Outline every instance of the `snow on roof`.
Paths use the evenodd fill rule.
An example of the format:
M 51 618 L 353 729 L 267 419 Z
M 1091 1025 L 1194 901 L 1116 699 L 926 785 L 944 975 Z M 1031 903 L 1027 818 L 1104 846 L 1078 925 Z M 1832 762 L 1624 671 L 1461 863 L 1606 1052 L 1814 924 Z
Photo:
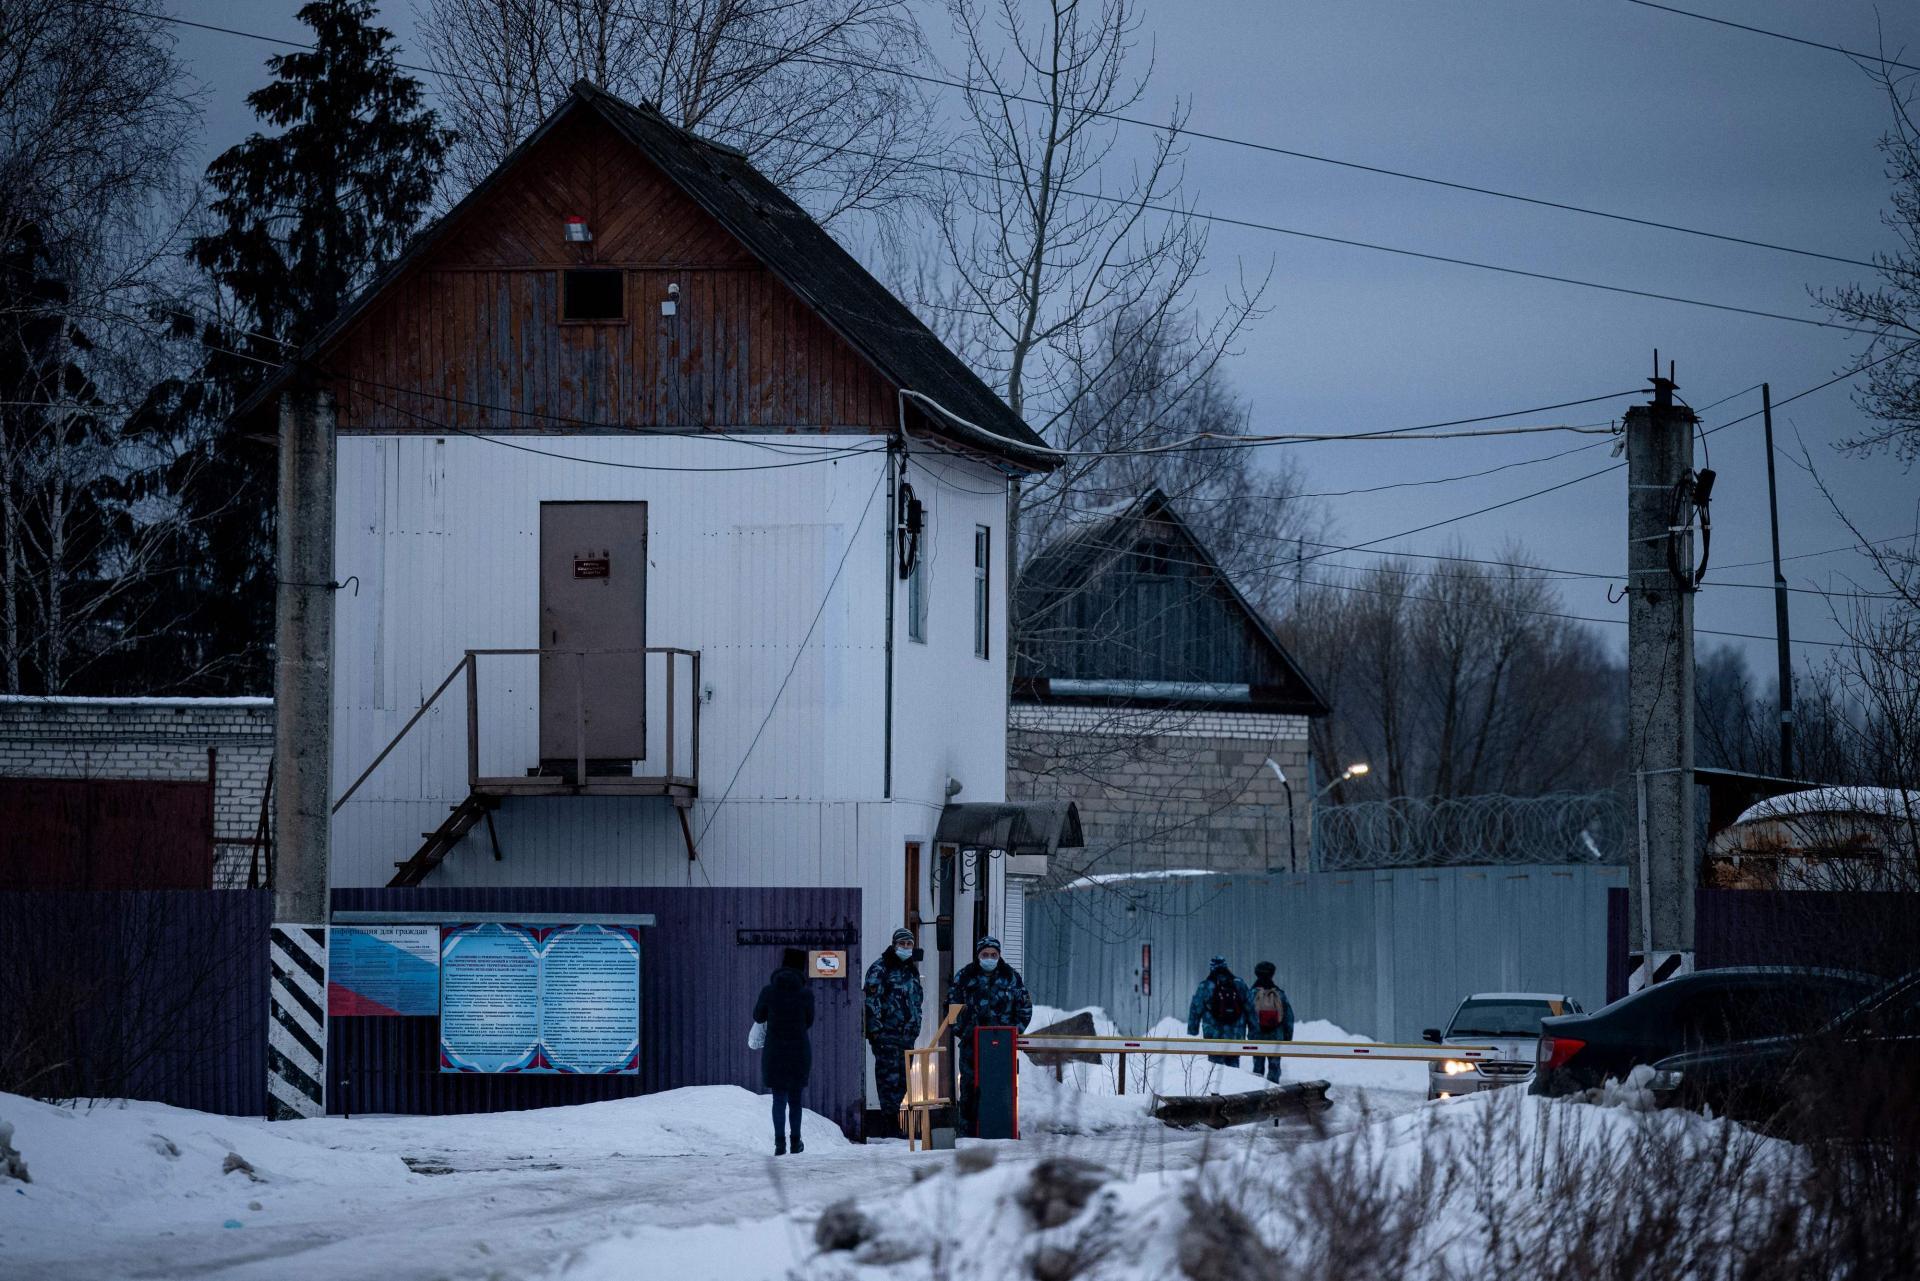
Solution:
M 1878 787 L 1819 787 L 1780 795 L 1760 801 L 1740 814 L 1735 823 L 1821 814 L 1862 814 L 1903 819 L 1920 814 L 1920 792 Z
M 1486 992 L 1470 994 L 1465 1001 L 1529 1001 L 1544 1002 L 1564 1001 L 1568 999 L 1565 994 L 1559 993 L 1527 992 Z
M 0 696 L 0 704 L 58 707 L 65 706 L 138 707 L 243 707 L 272 708 L 273 698 L 265 696 L 239 696 L 201 697 L 189 696 L 167 697 L 133 696 L 53 696 L 6 694 Z
M 1132 881 L 1151 881 L 1178 878 L 1224 875 L 1214 871 L 1202 869 L 1161 869 L 1145 871 L 1084 875 L 1064 884 L 1062 889 L 1103 886 Z

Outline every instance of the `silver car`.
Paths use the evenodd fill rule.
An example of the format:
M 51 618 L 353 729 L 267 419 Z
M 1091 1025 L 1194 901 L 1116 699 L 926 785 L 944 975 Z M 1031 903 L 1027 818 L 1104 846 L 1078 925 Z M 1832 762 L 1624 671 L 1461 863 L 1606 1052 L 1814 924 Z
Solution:
M 1532 1074 L 1543 1017 L 1584 1012 L 1578 1002 L 1561 993 L 1481 993 L 1468 996 L 1459 1006 L 1446 1030 L 1431 1028 L 1424 1030 L 1423 1038 L 1436 1044 L 1493 1047 L 1496 1057 L 1482 1060 L 1450 1059 L 1430 1063 L 1428 1100 L 1451 1098 L 1522 1083 Z

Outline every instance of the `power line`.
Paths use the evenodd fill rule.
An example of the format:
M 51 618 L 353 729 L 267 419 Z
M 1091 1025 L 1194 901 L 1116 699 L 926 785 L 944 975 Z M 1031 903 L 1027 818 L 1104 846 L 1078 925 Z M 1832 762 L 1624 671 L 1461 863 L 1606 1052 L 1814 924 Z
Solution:
M 820 604 L 795 652 L 793 662 L 776 691 L 760 724 L 741 757 L 727 785 L 702 826 L 696 846 L 702 841 L 728 800 L 734 787 L 773 716 L 803 657 L 831 599 L 852 552 L 857 545 L 882 483 L 886 480 L 890 469 L 882 468 L 877 476 L 857 522 L 824 593 Z
M 439 421 L 400 406 L 369 396 L 373 402 L 438 432 L 458 435 L 501 447 L 561 461 L 635 471 L 675 473 L 716 473 L 753 472 L 832 463 L 845 459 L 886 452 L 887 441 L 876 437 L 872 443 L 846 447 L 836 453 L 772 463 L 711 466 L 685 466 L 639 463 L 583 457 L 520 444 L 506 438 L 504 434 L 459 427 Z M 519 435 L 519 429 L 509 428 L 507 433 Z
M 1329 549 L 1301 559 L 1302 563 L 1346 551 L 1366 550 L 1395 539 L 1425 532 L 1519 504 L 1625 468 L 1625 460 L 1576 477 L 1454 516 L 1430 522 L 1395 533 L 1348 546 Z M 1855 366 L 1851 369 L 1774 403 L 1780 405 L 1799 399 L 1854 376 L 1920 346 L 1920 339 Z M 1759 416 L 1762 411 L 1753 412 L 1704 430 L 1703 435 L 1709 435 Z
M 1299 578 L 1277 573 L 1269 573 L 1265 576 L 1308 586 L 1316 586 L 1416 602 L 1433 602 L 1435 598 L 1353 584 Z M 1628 620 L 1624 619 L 1578 615 L 1561 611 L 1505 606 L 1500 612 L 1552 618 L 1560 620 L 1616 626 L 1628 626 Z M 1773 642 L 1776 638 L 1769 635 L 1696 627 L 1692 630 L 1698 634 Z M 1794 637 L 1790 643 L 1828 648 L 1857 649 L 1870 648 L 1854 642 L 1825 641 Z
M 1088 109 L 1087 115 L 1175 137 L 1183 136 L 1264 153 L 1577 214 L 1752 247 L 1877 270 L 1874 262 L 1635 216 L 1370 164 L 1181 125 L 1173 125 L 1122 112 Z M 706 32 L 703 28 L 675 24 L 657 17 L 615 8 L 610 13 L 684 34 L 715 35 L 718 39 L 771 51 L 796 61 L 826 66 L 841 66 L 888 74 L 919 83 L 1046 109 L 1053 106 L 1048 100 L 909 69 L 849 57 L 794 53 L 785 46 L 736 34 Z M 578 10 L 580 0 L 561 0 Z
M 745 424 L 674 428 L 648 424 L 596 421 L 571 416 L 496 404 L 433 391 L 390 384 L 333 368 L 322 370 L 327 376 L 402 396 L 418 397 L 456 406 L 549 423 L 556 434 L 613 434 L 725 441 L 779 452 L 843 454 L 851 446 L 819 444 L 798 440 L 764 438 L 781 434 L 777 430 Z M 375 396 L 367 397 L 375 403 L 398 412 L 409 412 Z M 847 431 L 867 435 L 873 434 L 870 427 L 846 425 Z M 527 429 L 518 423 L 507 430 L 521 432 Z M 418 421 L 435 422 L 430 418 L 415 414 Z M 447 430 L 459 430 L 449 424 Z
M 1648 0 L 1627 0 L 1628 3 L 1704 22 L 1731 28 L 1796 44 L 1841 54 L 1857 61 L 1866 61 L 1889 67 L 1920 71 L 1920 66 L 1857 51 L 1833 44 L 1816 41 L 1731 20 L 1673 7 Z
M 1334 235 L 1145 200 L 1133 200 L 1101 192 L 1062 187 L 1058 190 L 1075 198 L 1227 226 L 1479 270 L 1622 295 L 1847 332 L 1880 336 L 1877 331 L 1841 323 L 1635 288 Z M 1015 185 L 1013 178 L 925 160 L 891 156 L 842 145 L 841 153 L 999 185 Z M 302 49 L 312 48 L 302 42 L 287 40 L 88 0 L 93 5 L 165 21 Z M 444 75 L 435 68 L 396 61 L 396 66 L 430 75 Z M 765 139 L 776 136 L 742 128 L 734 131 L 746 136 Z
M 1615 436 L 1617 431 L 1601 425 L 1531 426 L 1453 433 L 1438 430 L 1457 426 L 1489 422 L 1638 395 L 1640 388 L 1558 403 L 1397 428 L 1377 429 L 1351 433 L 1307 433 L 1245 434 L 1201 432 L 1168 444 L 1125 449 L 1084 451 L 1050 450 L 1056 456 L 1089 458 L 1146 456 L 1204 448 L 1249 448 L 1268 445 L 1350 441 L 1424 441 L 1565 431 Z M 466 408 L 541 420 L 575 432 L 600 432 L 657 435 L 717 436 L 770 448 L 835 452 L 844 447 L 754 440 L 710 428 L 667 429 L 621 422 L 594 421 L 542 411 L 522 409 L 434 392 L 397 386 L 328 368 L 328 375 L 405 396 L 419 396 Z M 388 409 L 407 413 L 388 402 L 370 397 Z M 1205 447 L 1190 444 L 1202 440 L 1216 443 Z
M 1432 553 L 1379 549 L 1350 549 L 1334 544 L 1253 529 L 1239 531 L 1238 536 L 1271 542 L 1331 549 L 1329 555 L 1351 550 L 1384 558 L 1399 558 L 1446 562 L 1525 571 L 1534 576 L 1530 581 L 1577 582 L 1610 582 L 1625 578 L 1625 573 L 1605 573 L 1454 553 Z M 1818 587 L 1787 587 L 1791 592 L 1829 597 L 1874 600 L 1901 599 L 1897 594 L 1848 591 L 1829 591 Z M 1420 576 L 1424 571 L 1385 564 L 1357 566 L 1335 562 L 1325 567 L 1355 573 L 1385 573 L 1408 577 Z M 1772 591 L 1775 584 L 1737 582 L 1712 579 L 1707 586 Z M 1247 567 L 1248 572 L 1266 573 L 1296 563 L 1294 559 L 1284 558 Z M 1095 516 L 1104 515 L 1094 509 L 1076 508 L 1075 513 Z M 1199 563 L 1172 558 L 1172 562 L 1205 568 Z M 1858 550 L 1858 545 L 1833 550 Z M 1899 541 L 1913 536 L 1904 535 L 1890 541 Z

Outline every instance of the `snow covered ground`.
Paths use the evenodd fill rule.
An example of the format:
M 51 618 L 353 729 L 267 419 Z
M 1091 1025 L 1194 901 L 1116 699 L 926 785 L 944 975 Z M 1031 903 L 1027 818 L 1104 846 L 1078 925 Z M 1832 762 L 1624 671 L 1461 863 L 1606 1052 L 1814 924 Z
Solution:
M 814 1226 L 824 1207 L 843 1199 L 918 1215 L 926 1197 L 950 1197 L 955 1215 L 1019 1186 L 1036 1164 L 1064 1156 L 1096 1163 L 1119 1181 L 1117 1196 L 1150 1223 L 1172 1222 L 1172 1190 L 1225 1158 L 1263 1168 L 1322 1136 L 1306 1126 L 1250 1127 L 1221 1134 L 1170 1131 L 1146 1116 L 1153 1093 L 1236 1092 L 1264 1087 L 1262 1077 L 1172 1055 L 1130 1062 L 1127 1094 L 1119 1095 L 1111 1066 L 1069 1065 L 1062 1075 L 1025 1063 L 1021 1079 L 1023 1142 L 970 1146 L 999 1154 L 993 1170 L 959 1181 L 953 1153 L 909 1153 L 902 1142 L 853 1145 L 820 1116 L 808 1114 L 804 1155 L 772 1159 L 766 1098 L 732 1087 L 707 1087 L 571 1108 L 485 1115 L 339 1118 L 272 1125 L 138 1102 L 66 1109 L 0 1093 L 0 1122 L 9 1123 L 33 1182 L 0 1181 L 0 1275 L 29 1278 L 382 1278 L 550 1277 L 567 1281 L 783 1277 L 815 1257 Z M 1289 1064 L 1288 1077 L 1335 1079 L 1335 1129 L 1361 1124 L 1351 1100 L 1365 1087 L 1377 1119 L 1418 1105 L 1420 1065 L 1300 1063 Z M 1356 1040 L 1328 1024 L 1302 1024 L 1301 1039 Z M 1065 1015 L 1041 1009 L 1036 1027 Z M 1096 1028 L 1110 1034 L 1113 1024 L 1096 1011 Z
M 1444 1262 L 1458 1274 L 1510 1275 L 1490 1243 L 1564 1238 L 1566 1207 L 1540 1198 L 1570 1186 L 1565 1170 L 1626 1171 L 1615 1183 L 1644 1190 L 1647 1170 L 1724 1167 L 1734 1134 L 1779 1166 L 1781 1146 L 1692 1115 L 1644 1112 L 1642 1094 L 1617 1090 L 1603 1107 L 1530 1098 L 1515 1092 L 1363 1119 L 1329 1135 L 1289 1126 L 1188 1133 L 1140 1122 L 1076 1134 L 1032 1129 L 1022 1142 L 964 1143 L 960 1152 L 909 1153 L 901 1142 L 855 1146 L 812 1115 L 806 1154 L 768 1157 L 764 1099 L 726 1086 L 569 1108 L 494 1115 L 262 1123 L 134 1102 L 68 1110 L 0 1094 L 0 1121 L 9 1122 L 33 1182 L 0 1181 L 0 1276 L 30 1278 L 494 1279 L 531 1277 L 554 1281 L 894 1281 L 931 1276 L 988 1279 L 1034 1276 L 1034 1260 L 1079 1261 L 1085 1270 L 1045 1273 L 1101 1281 L 1241 1275 L 1217 1256 L 1274 1250 L 1300 1266 L 1272 1277 L 1346 1275 L 1338 1250 L 1378 1229 L 1368 1274 L 1425 1277 Z M 1729 1196 L 1700 1196 L 1684 1227 L 1710 1244 Z M 1088 1092 L 1109 1107 L 1134 1100 Z
M 1212 1064 L 1200 1055 L 1141 1055 L 1128 1057 L 1126 1094 L 1120 1095 L 1113 1065 L 1069 1064 L 1061 1069 L 1066 1082 L 1056 1083 L 1052 1069 L 1023 1063 L 1019 1089 L 1023 1130 L 1102 1133 L 1143 1122 L 1153 1095 L 1235 1094 L 1265 1088 L 1269 1082 L 1252 1070 L 1255 1061 L 1245 1057 L 1239 1069 Z M 1284 1080 L 1327 1080 L 1334 1107 L 1328 1122 L 1338 1128 L 1357 1123 L 1363 1115 L 1377 1118 L 1401 1114 L 1426 1102 L 1426 1064 L 1417 1062 L 1290 1058 L 1283 1063 Z M 1295 1025 L 1296 1041 L 1373 1044 L 1372 1039 L 1349 1032 L 1326 1020 L 1308 1020 Z M 1071 1011 L 1037 1006 L 1031 1026 L 1037 1030 L 1080 1013 L 1093 1014 L 1096 1036 L 1120 1035 L 1111 1019 L 1098 1007 Z M 1169 1016 L 1150 1029 L 1152 1037 L 1186 1039 L 1185 1024 Z
M 808 1113 L 804 1155 L 772 1158 L 767 1100 L 736 1087 L 705 1087 L 577 1107 L 485 1115 L 329 1119 L 275 1124 L 138 1102 L 64 1108 L 0 1093 L 0 1122 L 9 1123 L 32 1182 L 0 1181 L 0 1276 L 51 1280 L 141 1278 L 487 1278 L 611 1276 L 696 1281 L 782 1275 L 792 1261 L 810 1255 L 812 1222 L 824 1206 L 846 1196 L 882 1198 L 953 1161 L 952 1153 L 909 1153 L 902 1142 L 853 1145 L 822 1117 Z M 1010 1167 L 1033 1163 L 1071 1142 L 1121 1170 L 1191 1168 L 1204 1156 L 1206 1136 L 1176 1133 L 1146 1120 L 1142 1110 L 1126 1128 L 1091 1136 L 1041 1135 L 1006 1147 Z

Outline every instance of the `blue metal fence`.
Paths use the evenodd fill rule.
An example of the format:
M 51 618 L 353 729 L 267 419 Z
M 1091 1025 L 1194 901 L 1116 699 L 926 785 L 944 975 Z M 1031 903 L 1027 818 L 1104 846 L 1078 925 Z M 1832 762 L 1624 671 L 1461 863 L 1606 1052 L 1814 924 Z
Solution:
M 1060 1007 L 1102 1005 L 1126 1031 L 1145 1032 L 1163 1016 L 1186 1017 L 1187 1003 L 1213 954 L 1225 954 L 1239 975 L 1250 976 L 1255 961 L 1271 960 L 1301 1019 L 1329 1019 L 1346 1029 L 1382 1040 L 1417 1040 L 1422 1028 L 1445 1022 L 1463 997 L 1477 990 L 1536 990 L 1566 993 L 1593 1009 L 1606 998 L 1607 889 L 1625 884 L 1624 867 L 1580 865 L 1422 868 L 1270 876 L 1190 875 L 1120 879 L 1028 896 L 1027 977 L 1037 1000 Z M 1143 947 L 1151 950 L 1150 982 L 1142 992 Z
M 125 1097 L 232 1115 L 264 1114 L 266 1102 L 267 937 L 273 898 L 267 891 L 164 890 L 160 891 L 0 891 L 0 1088 L 59 1098 Z
M 806 1106 L 858 1136 L 863 1112 L 864 1045 L 860 1038 L 859 949 L 861 891 L 855 888 L 769 887 L 559 888 L 422 887 L 409 889 L 340 889 L 333 892 L 334 911 L 652 914 L 656 924 L 642 933 L 641 1068 L 638 1076 L 479 1076 L 439 1073 L 436 1018 L 337 1018 L 330 1021 L 329 1109 L 334 1112 L 439 1113 L 510 1110 L 587 1102 L 696 1085 L 731 1084 L 759 1090 L 760 1056 L 745 1048 L 753 1001 L 789 946 L 847 949 L 849 978 L 815 981 L 814 1059 Z

